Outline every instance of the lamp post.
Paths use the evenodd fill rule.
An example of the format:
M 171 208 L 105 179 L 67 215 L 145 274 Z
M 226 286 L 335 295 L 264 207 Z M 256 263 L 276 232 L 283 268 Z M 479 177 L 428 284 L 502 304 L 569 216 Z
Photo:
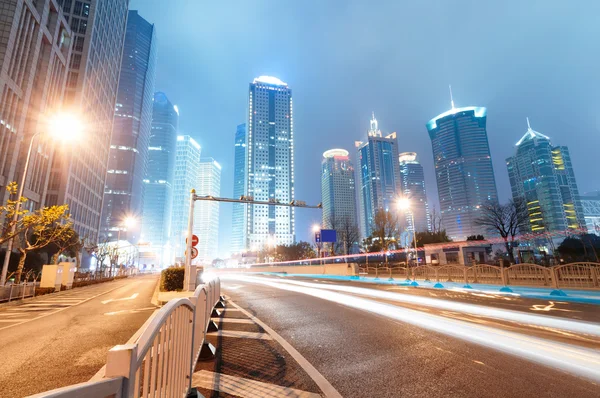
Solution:
M 418 253 L 416 235 L 416 231 L 414 219 L 414 212 L 411 208 L 411 206 L 410 201 L 406 198 L 401 198 L 397 203 L 398 208 L 401 210 L 409 212 L 411 218 L 411 222 L 413 233 L 413 239 L 415 255 L 415 259 L 417 266 L 418 264 Z
M 319 264 L 322 265 L 321 250 L 321 229 L 320 225 L 316 224 L 314 224 L 312 229 L 314 234 L 315 239 L 315 243 L 317 247 L 318 252 Z
M 123 221 L 122 226 L 118 226 L 117 241 L 117 265 L 120 266 L 120 258 L 119 260 L 120 254 L 119 246 L 120 244 L 120 235 L 121 231 L 127 231 L 129 227 L 130 228 L 131 228 L 135 225 L 137 220 L 133 217 L 131 216 L 127 216 Z
M 74 115 L 65 113 L 60 113 L 55 115 L 48 121 L 47 128 L 50 136 L 56 138 L 68 139 L 77 138 L 81 131 L 82 127 L 80 122 Z M 38 131 L 32 135 L 30 140 L 26 159 L 20 183 L 18 189 L 18 194 L 14 212 L 10 229 L 10 235 L 14 235 L 16 231 L 16 226 L 18 219 L 18 214 L 21 208 L 21 198 L 23 195 L 25 185 L 33 147 L 36 138 L 44 132 Z M 14 236 L 8 240 L 0 280 L 0 285 L 6 284 L 6 279 L 10 258 L 14 243 Z

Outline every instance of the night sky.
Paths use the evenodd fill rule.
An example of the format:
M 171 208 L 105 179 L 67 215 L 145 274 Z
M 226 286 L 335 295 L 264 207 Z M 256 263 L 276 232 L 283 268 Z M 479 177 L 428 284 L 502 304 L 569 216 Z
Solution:
M 513 154 L 515 142 L 527 131 L 526 117 L 530 117 L 532 128 L 550 137 L 555 145 L 569 145 L 580 193 L 600 189 L 598 151 L 600 147 L 599 76 L 600 1 L 516 0 L 491 1 L 443 0 L 404 1 L 400 0 L 246 0 L 224 1 L 176 0 L 132 0 L 130 7 L 156 26 L 158 40 L 157 91 L 164 91 L 180 110 L 180 134 L 191 134 L 202 145 L 202 155 L 214 157 L 222 166 L 221 196 L 232 196 L 235 125 L 246 121 L 248 85 L 258 75 L 273 75 L 288 83 L 293 90 L 296 168 L 296 198 L 316 205 L 320 200 L 320 164 L 323 151 L 337 147 L 349 150 L 355 159 L 354 141 L 365 139 L 372 110 L 384 134 L 397 131 L 400 151 L 416 151 L 424 167 L 430 204 L 437 206 L 437 194 L 430 141 L 424 123 L 450 108 L 448 87 L 451 83 L 456 106 L 484 106 L 488 108 L 488 134 L 500 200 L 505 202 L 511 195 L 504 158 Z M 310 240 L 310 225 L 320 220 L 319 210 L 297 210 L 297 240 Z M 219 252 L 226 256 L 231 225 L 231 205 L 222 204 Z

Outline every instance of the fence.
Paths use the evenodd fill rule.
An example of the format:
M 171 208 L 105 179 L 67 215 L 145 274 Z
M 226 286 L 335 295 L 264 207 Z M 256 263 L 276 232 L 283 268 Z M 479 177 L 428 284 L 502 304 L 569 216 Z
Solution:
M 220 292 L 220 281 L 216 279 L 206 284 L 198 286 L 191 297 L 171 300 L 150 318 L 127 344 L 113 347 L 108 353 L 105 374 L 103 379 L 66 387 L 33 396 L 37 398 L 114 397 L 185 397 L 191 388 L 193 370 L 204 344 L 213 309 L 221 299 Z
M 26 282 L 19 284 L 8 284 L 4 286 L 0 286 L 0 302 L 9 302 L 15 299 L 22 299 L 28 297 L 33 297 L 35 294 L 35 288 L 39 286 L 39 282 Z
M 380 276 L 386 275 L 417 280 L 441 282 L 455 282 L 468 284 L 474 283 L 522 286 L 529 286 L 561 288 L 600 289 L 600 263 L 575 263 L 546 267 L 535 264 L 518 264 L 506 267 L 483 264 L 471 266 L 457 265 L 445 265 L 441 266 L 421 265 L 413 267 L 405 267 L 401 262 L 399 266 L 379 264 L 372 264 L 368 266 L 361 264 L 360 269 L 361 274 Z

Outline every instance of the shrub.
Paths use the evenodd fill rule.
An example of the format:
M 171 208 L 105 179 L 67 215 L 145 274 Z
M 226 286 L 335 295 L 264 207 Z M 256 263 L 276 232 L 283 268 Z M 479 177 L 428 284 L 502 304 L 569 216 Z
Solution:
M 162 291 L 179 291 L 183 290 L 185 267 L 172 267 L 165 269 L 161 272 L 160 289 Z
M 53 287 L 43 287 L 45 288 L 40 287 L 36 287 L 35 290 L 35 296 L 43 295 L 53 293 L 55 292 L 55 288 Z

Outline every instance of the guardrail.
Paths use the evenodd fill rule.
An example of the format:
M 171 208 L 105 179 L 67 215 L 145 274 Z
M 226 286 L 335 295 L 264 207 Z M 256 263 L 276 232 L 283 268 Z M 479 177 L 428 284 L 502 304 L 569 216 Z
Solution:
M 8 284 L 4 286 L 0 286 L 0 302 L 9 302 L 15 299 L 22 299 L 27 297 L 31 297 L 35 296 L 35 288 L 39 286 L 39 282 L 26 282 L 19 284 Z
M 78 384 L 35 395 L 30 398 L 121 397 L 184 397 L 191 391 L 193 370 L 200 356 L 202 348 L 206 344 L 206 333 L 211 320 L 211 315 L 215 307 L 221 301 L 220 282 L 217 278 L 208 283 L 198 286 L 191 297 L 171 300 L 151 317 L 132 338 L 133 342 L 113 347 L 108 353 L 104 377 L 100 380 Z
M 472 266 L 456 265 L 444 265 L 440 266 L 422 265 L 411 267 L 387 265 L 364 267 L 359 267 L 363 275 L 372 273 L 376 276 L 387 274 L 391 277 L 393 276 L 416 280 L 443 282 L 477 283 L 490 284 L 524 286 L 545 286 L 557 289 L 566 288 L 591 289 L 600 289 L 600 263 L 591 263 L 575 263 L 546 267 L 535 264 L 518 264 L 507 267 L 501 267 L 492 265 L 482 264 Z

